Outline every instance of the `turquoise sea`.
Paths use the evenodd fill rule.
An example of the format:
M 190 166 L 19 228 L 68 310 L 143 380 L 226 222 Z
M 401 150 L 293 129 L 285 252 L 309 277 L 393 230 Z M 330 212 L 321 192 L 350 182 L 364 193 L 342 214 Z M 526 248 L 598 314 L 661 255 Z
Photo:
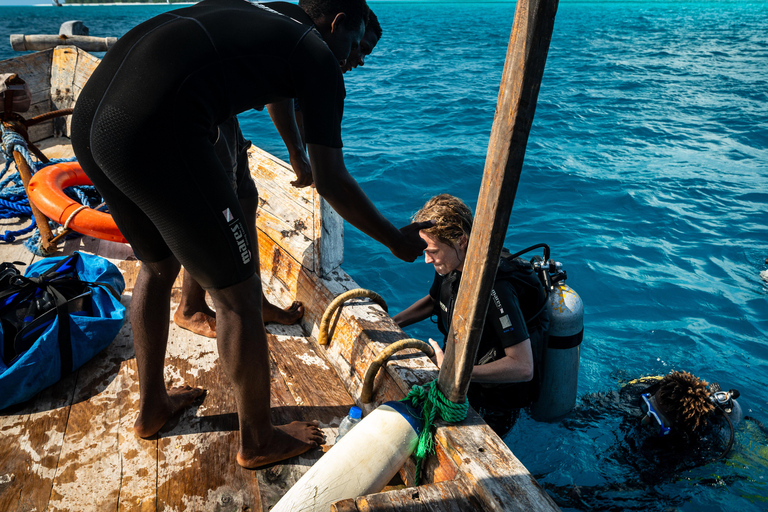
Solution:
M 585 329 L 578 394 L 616 390 L 620 381 L 682 369 L 741 392 L 740 404 L 751 419 L 737 429 L 734 449 L 726 460 L 650 480 L 642 476 L 652 462 L 616 454 L 630 449 L 618 420 L 606 412 L 579 422 L 543 424 L 524 416 L 504 440 L 565 510 L 759 511 L 768 509 L 768 449 L 762 424 L 768 422 L 768 282 L 760 277 L 768 257 L 768 2 L 764 1 L 561 1 L 506 245 L 514 251 L 543 241 L 551 246 L 554 259 L 564 262 L 571 284 L 585 303 Z M 345 156 L 349 169 L 383 213 L 400 226 L 432 195 L 449 191 L 475 207 L 515 2 L 370 2 L 384 29 L 384 36 L 365 66 L 345 75 L 348 93 L 344 121 Z M 95 36 L 120 36 L 137 23 L 173 6 L 0 7 L 0 58 L 13 57 L 7 37 L 12 33 L 56 33 L 63 20 L 82 19 Z M 361 285 L 381 293 L 396 313 L 427 292 L 433 276 L 432 266 L 399 262 L 383 247 L 347 226 L 344 269 Z M 251 112 L 241 116 L 246 135 L 263 148 L 285 158 L 285 151 L 266 113 Z M 426 322 L 407 331 L 418 338 L 440 337 L 434 324 Z

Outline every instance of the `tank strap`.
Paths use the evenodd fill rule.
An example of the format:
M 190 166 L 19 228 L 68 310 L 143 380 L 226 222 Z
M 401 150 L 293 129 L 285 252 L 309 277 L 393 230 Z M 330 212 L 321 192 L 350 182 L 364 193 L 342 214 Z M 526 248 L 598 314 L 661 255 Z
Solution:
M 583 339 L 583 329 L 576 334 L 565 336 L 556 336 L 550 335 L 548 338 L 547 348 L 552 349 L 560 349 L 562 350 L 574 348 L 580 345 Z

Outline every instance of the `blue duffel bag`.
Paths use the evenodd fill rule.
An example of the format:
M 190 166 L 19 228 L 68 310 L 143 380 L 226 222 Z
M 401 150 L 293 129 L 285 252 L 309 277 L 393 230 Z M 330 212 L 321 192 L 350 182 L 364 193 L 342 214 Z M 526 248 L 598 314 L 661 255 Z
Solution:
M 79 368 L 112 342 L 122 326 L 126 310 L 119 300 L 126 284 L 118 268 L 103 257 L 76 252 L 69 256 L 44 258 L 30 265 L 22 277 L 13 263 L 0 263 L 0 409 L 25 401 Z

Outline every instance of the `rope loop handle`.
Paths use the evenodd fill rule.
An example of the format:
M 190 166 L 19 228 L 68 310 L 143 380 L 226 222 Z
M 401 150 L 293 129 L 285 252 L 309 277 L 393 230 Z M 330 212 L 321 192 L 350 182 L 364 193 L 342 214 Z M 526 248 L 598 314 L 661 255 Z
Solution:
M 430 357 L 434 357 L 434 350 L 429 344 L 417 339 L 410 338 L 400 340 L 389 345 L 371 362 L 365 374 L 363 386 L 361 392 L 361 403 L 371 403 L 373 395 L 373 387 L 376 376 L 380 368 L 386 361 L 390 357 L 397 352 L 406 349 L 415 349 L 420 350 Z
M 345 292 L 336 297 L 328 306 L 323 314 L 319 328 L 318 341 L 319 345 L 326 345 L 329 343 L 328 334 L 329 326 L 331 319 L 336 311 L 346 301 L 350 299 L 362 297 L 369 298 L 378 304 L 387 312 L 388 308 L 385 301 L 378 293 L 362 288 L 357 288 Z

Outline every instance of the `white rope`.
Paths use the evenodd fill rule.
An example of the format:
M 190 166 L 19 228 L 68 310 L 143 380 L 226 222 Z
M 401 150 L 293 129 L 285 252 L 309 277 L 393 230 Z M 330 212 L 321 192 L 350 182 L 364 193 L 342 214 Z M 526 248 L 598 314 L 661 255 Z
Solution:
M 70 222 L 74 217 L 74 216 L 82 210 L 89 208 L 88 206 L 84 205 L 82 205 L 70 214 L 63 226 L 64 230 L 70 229 L 68 227 L 68 226 Z

